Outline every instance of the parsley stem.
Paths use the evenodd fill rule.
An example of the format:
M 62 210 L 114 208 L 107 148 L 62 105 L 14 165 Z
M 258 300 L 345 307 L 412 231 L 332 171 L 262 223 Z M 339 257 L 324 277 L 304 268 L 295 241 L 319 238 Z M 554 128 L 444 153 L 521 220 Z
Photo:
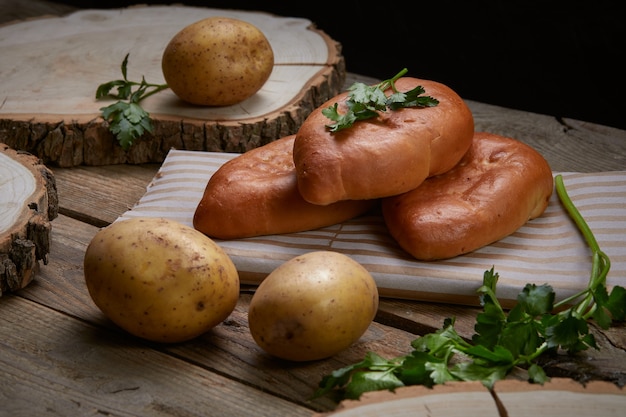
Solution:
M 137 97 L 135 102 L 137 103 L 150 96 L 169 88 L 170 87 L 166 84 L 144 84 L 144 88 L 141 95 Z M 148 89 L 146 88 L 154 88 L 154 89 L 148 92 L 143 92 L 147 90 Z M 141 84 L 133 83 L 136 85 L 140 85 Z
M 590 228 L 570 198 L 564 185 L 563 179 L 561 174 L 555 175 L 555 188 L 558 196 L 564 207 L 583 235 L 592 252 L 600 252 L 600 248 Z
M 524 356 L 520 356 L 515 362 L 512 366 L 518 366 L 530 364 L 536 359 L 549 349 L 548 343 L 544 341 L 532 354 Z
M 585 298 L 576 307 L 575 311 L 583 318 L 587 318 L 591 316 L 595 310 L 593 293 L 599 285 L 605 285 L 607 276 L 610 268 L 610 261 L 608 256 L 601 250 L 593 233 L 588 225 L 570 198 L 564 185 L 562 175 L 555 175 L 555 188 L 558 196 L 564 207 L 582 234 L 592 252 L 592 265 L 589 283 L 586 289 L 555 304 L 556 308 L 571 302 L 585 295 Z
M 127 69 L 129 54 L 126 55 L 121 65 L 122 78 L 99 85 L 96 91 L 96 99 L 109 98 L 117 99 L 118 101 L 101 109 L 102 118 L 109 123 L 109 129 L 116 137 L 120 145 L 124 150 L 128 150 L 135 140 L 141 137 L 144 133 L 153 131 L 152 121 L 149 113 L 144 110 L 139 103 L 144 99 L 170 87 L 166 84 L 148 83 L 142 75 L 141 82 L 130 81 L 127 76 Z
M 377 86 L 380 90 L 384 91 L 391 87 L 393 92 L 395 93 L 399 92 L 395 86 L 395 81 L 396 81 L 403 76 L 408 72 L 408 68 L 404 68 L 398 73 L 393 77 L 391 79 L 385 80 L 378 84 Z

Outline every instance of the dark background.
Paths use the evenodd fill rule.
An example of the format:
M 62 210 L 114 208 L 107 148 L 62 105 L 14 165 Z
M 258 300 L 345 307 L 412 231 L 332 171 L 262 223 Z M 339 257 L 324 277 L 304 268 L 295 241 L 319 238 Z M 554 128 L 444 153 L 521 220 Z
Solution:
M 381 79 L 389 78 L 405 67 L 409 70 L 408 75 L 438 81 L 448 85 L 464 98 L 516 109 L 581 120 L 626 129 L 625 79 L 626 71 L 626 9 L 624 2 L 600 0 L 580 2 L 528 1 L 382 1 L 375 3 L 352 0 L 302 2 L 181 0 L 175 4 L 217 8 L 259 10 L 283 16 L 305 17 L 341 44 L 348 71 Z M 66 0 L 60 2 L 83 8 L 117 8 L 134 4 L 172 4 L 172 1 Z

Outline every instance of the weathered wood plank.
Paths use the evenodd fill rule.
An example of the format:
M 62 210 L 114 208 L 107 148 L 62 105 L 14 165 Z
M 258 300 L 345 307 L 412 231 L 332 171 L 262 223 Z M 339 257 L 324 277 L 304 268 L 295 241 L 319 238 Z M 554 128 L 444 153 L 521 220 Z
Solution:
M 235 379 L 242 380 L 263 390 L 279 396 L 285 396 L 304 406 L 308 405 L 316 410 L 332 410 L 336 405 L 329 397 L 309 400 L 323 376 L 336 369 L 361 361 L 368 351 L 374 351 L 385 357 L 394 357 L 406 354 L 411 350 L 410 343 L 415 337 L 412 333 L 374 322 L 360 339 L 349 348 L 330 358 L 318 361 L 299 363 L 290 362 L 270 357 L 256 345 L 248 329 L 247 314 L 251 294 L 243 294 L 235 310 L 226 321 L 201 337 L 184 344 L 163 348 L 176 356 L 215 370 L 221 374 L 226 374 Z
M 113 222 L 116 218 L 129 209 L 145 194 L 146 188 L 158 170 L 159 164 L 130 165 L 122 164 L 96 167 L 53 168 L 56 179 L 59 198 L 60 213 L 99 227 L 105 226 Z
M 450 305 L 396 300 L 382 300 L 376 320 L 361 339 L 349 349 L 327 360 L 304 364 L 294 364 L 270 358 L 255 344 L 248 330 L 247 314 L 251 293 L 244 291 L 235 310 L 228 319 L 208 333 L 188 343 L 171 346 L 147 345 L 160 351 L 234 379 L 243 381 L 264 391 L 289 398 L 303 406 L 320 411 L 332 409 L 334 404 L 326 397 L 309 403 L 308 399 L 323 376 L 333 370 L 361 360 L 368 351 L 374 351 L 386 357 L 394 357 L 410 352 L 410 342 L 417 336 L 440 328 L 444 317 L 456 317 L 460 334 L 469 339 L 473 332 L 473 325 L 478 309 Z M 85 284 L 81 266 L 86 246 L 99 228 L 60 215 L 53 229 L 53 244 L 51 261 L 34 282 L 19 294 L 27 299 L 100 328 L 104 332 L 115 332 L 126 348 L 146 347 L 146 343 L 127 335 L 107 320 L 90 300 Z M 570 357 L 563 355 L 548 358 L 546 364 L 550 375 L 571 377 L 581 380 L 589 378 L 607 380 L 618 383 L 626 377 L 626 351 L 613 346 L 601 332 L 595 332 L 601 349 Z M 32 327 L 29 317 L 23 326 Z
M 207 334 L 191 342 L 173 346 L 159 346 L 130 337 L 110 323 L 90 300 L 84 283 L 82 261 L 87 244 L 99 228 L 108 224 L 138 201 L 158 169 L 158 164 L 148 165 L 117 165 L 53 170 L 57 179 L 61 215 L 53 222 L 50 263 L 43 268 L 29 287 L 0 301 L 0 339 L 3 347 L 0 359 L 0 415 L 89 415 L 99 413 L 113 415 L 250 415 L 250 410 L 258 410 L 256 415 L 310 415 L 312 410 L 323 411 L 333 408 L 329 399 L 306 401 L 321 376 L 341 366 L 360 360 L 368 349 L 388 357 L 408 352 L 412 337 L 441 328 L 443 318 L 455 316 L 457 327 L 463 337 L 471 337 L 474 319 L 479 309 L 449 305 L 397 300 L 382 300 L 376 321 L 357 344 L 331 359 L 308 364 L 285 363 L 268 357 L 254 344 L 247 326 L 247 310 L 251 294 L 244 291 L 232 316 Z M 530 144 L 544 154 L 554 170 L 587 172 L 626 169 L 626 131 L 570 120 L 564 120 L 468 101 L 479 129 L 514 137 Z M 550 376 L 571 376 L 580 380 L 603 379 L 626 386 L 626 332 L 623 324 L 602 332 L 593 327 L 600 348 L 569 357 L 564 355 L 545 358 L 544 365 Z M 356 80 L 367 82 L 376 80 L 348 73 L 346 87 Z
M 206 368 L 253 386 L 257 386 L 263 391 L 293 399 L 303 406 L 313 407 L 318 410 L 330 410 L 335 405 L 327 398 L 319 399 L 312 403 L 308 402 L 322 376 L 332 370 L 360 360 L 369 349 L 390 357 L 408 353 L 414 334 L 375 322 L 362 338 L 351 348 L 328 360 L 304 364 L 294 364 L 269 358 L 255 343 L 247 328 L 247 312 L 251 294 L 243 293 L 235 310 L 227 320 L 208 333 L 188 343 L 170 346 L 150 344 L 126 334 L 106 319 L 91 300 L 85 285 L 81 265 L 86 247 L 98 228 L 61 215 L 55 222 L 51 261 L 32 284 L 19 295 L 33 302 L 95 326 L 105 333 L 111 332 L 116 334 L 124 348 L 152 348 Z M 37 326 L 28 316 L 22 323 L 25 327 L 33 328 Z
M 455 318 L 455 326 L 460 336 L 470 340 L 473 334 L 476 316 L 481 310 L 480 308 L 450 304 L 422 302 L 416 302 L 394 299 L 381 299 L 379 305 L 379 310 L 375 321 L 394 327 L 401 328 L 414 334 L 421 335 L 441 329 L 445 318 Z
M 143 416 L 201 415 L 206 416 L 249 416 L 250 410 L 255 409 L 255 415 L 273 417 L 277 415 L 310 416 L 311 410 L 253 388 L 244 381 L 238 382 L 163 352 L 114 332 L 95 327 L 65 314 L 46 308 L 17 296 L 7 296 L 0 305 L 0 337 L 3 347 L 0 357 L 0 383 L 3 387 L 0 396 L 2 414 L 9 416 L 34 415 L 90 415 Z
M 528 144 L 541 153 L 549 163 L 553 171 L 596 172 L 619 170 L 626 170 L 626 131 L 621 130 L 610 127 L 568 119 L 560 120 L 551 116 L 526 112 L 467 100 L 468 105 L 472 111 L 475 121 L 475 130 L 489 132 L 511 137 Z

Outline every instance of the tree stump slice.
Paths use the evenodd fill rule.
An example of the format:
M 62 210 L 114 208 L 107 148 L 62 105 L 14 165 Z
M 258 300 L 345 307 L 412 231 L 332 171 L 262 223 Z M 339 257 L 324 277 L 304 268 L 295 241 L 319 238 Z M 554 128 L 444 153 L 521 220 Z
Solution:
M 346 75 L 341 46 L 307 19 L 275 16 L 264 12 L 227 10 L 180 6 L 152 6 L 140 5 L 121 9 L 83 10 L 63 16 L 21 21 L 0 27 L 0 140 L 15 149 L 26 151 L 40 158 L 45 164 L 63 167 L 128 163 L 162 162 L 170 148 L 222 152 L 244 152 L 295 132 L 311 111 L 341 91 Z M 237 105 L 221 107 L 191 106 L 178 99 L 169 89 L 141 101 L 154 120 L 154 133 L 142 136 L 127 152 L 121 148 L 100 115 L 100 109 L 115 100 L 95 100 L 95 91 L 100 84 L 122 78 L 121 63 L 128 53 L 128 79 L 138 81 L 143 77 L 150 83 L 165 83 L 160 66 L 162 53 L 170 39 L 185 26 L 204 18 L 219 15 L 249 21 L 263 31 L 275 52 L 275 66 L 269 80 L 257 94 Z
M 497 381 L 491 391 L 477 381 L 449 381 L 431 388 L 421 385 L 406 386 L 398 388 L 393 392 L 384 390 L 367 392 L 358 400 L 343 400 L 334 411 L 328 412 L 316 413 L 311 417 L 341 417 L 356 416 L 407 415 L 441 417 L 480 415 L 485 417 L 541 415 L 543 417 L 577 417 L 593 415 L 608 417 L 623 417 L 626 401 L 626 390 L 606 381 L 591 381 L 584 385 L 571 379 L 563 378 L 553 378 L 544 384 L 538 384 L 512 379 Z
M 0 284 L 0 295 L 23 288 L 31 282 L 39 266 L 39 260 L 47 265 L 50 244 L 51 221 L 58 216 L 58 198 L 54 174 L 33 155 L 12 149 L 5 144 L 0 144 L 0 214 Z

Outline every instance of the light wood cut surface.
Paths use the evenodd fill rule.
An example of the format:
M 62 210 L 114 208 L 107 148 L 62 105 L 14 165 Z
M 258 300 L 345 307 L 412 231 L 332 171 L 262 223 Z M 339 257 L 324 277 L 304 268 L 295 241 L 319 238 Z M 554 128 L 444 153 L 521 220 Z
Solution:
M 29 284 L 38 270 L 40 261 L 47 265 L 50 248 L 51 221 L 58 216 L 58 198 L 55 179 L 51 171 L 32 155 L 9 148 L 6 144 L 0 143 L 0 297 L 4 293 L 21 289 Z
M 3 58 L 0 64 L 0 94 L 3 102 L 0 108 L 0 128 L 7 132 L 5 140 L 11 146 L 31 152 L 47 163 L 62 166 L 160 162 L 170 148 L 198 150 L 241 152 L 295 132 L 309 112 L 340 91 L 345 79 L 345 63 L 338 44 L 306 19 L 274 16 L 263 12 L 173 6 L 138 6 L 109 10 L 84 9 L 61 17 L 50 17 L 10 23 L 0 27 L 0 54 Z M 196 106 L 183 102 L 169 88 L 140 102 L 154 121 L 154 133 L 145 135 L 128 152 L 121 149 L 100 116 L 100 108 L 115 103 L 114 99 L 95 100 L 95 91 L 100 84 L 122 78 L 121 63 L 128 53 L 127 79 L 138 82 L 144 77 L 148 83 L 165 84 L 160 61 L 165 47 L 174 35 L 190 24 L 211 16 L 225 16 L 250 22 L 262 31 L 273 48 L 275 65 L 269 79 L 257 93 L 239 104 L 219 107 Z

